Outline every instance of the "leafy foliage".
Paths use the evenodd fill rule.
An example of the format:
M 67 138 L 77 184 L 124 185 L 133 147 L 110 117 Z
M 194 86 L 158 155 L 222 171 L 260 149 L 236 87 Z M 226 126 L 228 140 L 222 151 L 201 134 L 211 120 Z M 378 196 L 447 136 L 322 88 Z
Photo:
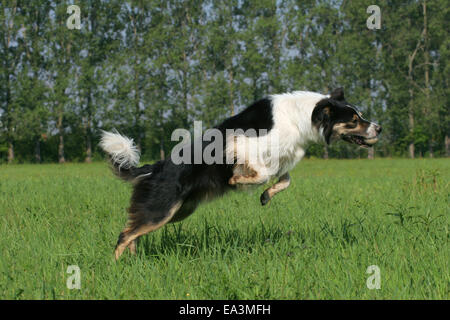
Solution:
M 192 128 L 194 120 L 202 120 L 205 127 L 210 127 L 240 110 L 253 101 L 269 94 L 295 90 L 308 90 L 326 93 L 337 87 L 344 87 L 349 101 L 360 106 L 366 117 L 380 122 L 384 127 L 382 141 L 374 148 L 377 156 L 407 156 L 431 156 L 448 155 L 450 146 L 449 129 L 449 76 L 450 40 L 448 28 L 444 27 L 450 17 L 450 10 L 445 1 L 408 0 L 396 1 L 381 0 L 382 26 L 381 30 L 369 30 L 366 25 L 368 1 L 280 0 L 243 1 L 177 0 L 79 1 L 81 12 L 81 30 L 69 30 L 66 25 L 68 1 L 26 1 L 8 0 L 0 3 L 0 162 L 39 162 L 90 161 L 101 154 L 97 146 L 100 129 L 116 128 L 135 139 L 145 158 L 154 159 L 167 155 L 174 143 L 170 139 L 172 131 L 177 128 Z M 341 143 L 326 149 L 330 157 L 366 157 L 368 152 Z M 324 146 L 314 145 L 309 150 L 309 156 L 322 157 Z

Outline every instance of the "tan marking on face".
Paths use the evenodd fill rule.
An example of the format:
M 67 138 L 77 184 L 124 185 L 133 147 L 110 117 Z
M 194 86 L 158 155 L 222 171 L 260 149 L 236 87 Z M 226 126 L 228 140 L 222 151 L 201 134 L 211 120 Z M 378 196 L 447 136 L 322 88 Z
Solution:
M 352 135 L 367 136 L 367 128 L 369 127 L 370 123 L 365 123 L 361 121 L 359 117 L 355 114 L 353 117 L 352 121 L 343 123 L 338 123 L 334 125 L 333 130 L 334 134 L 337 135 Z M 358 122 L 354 123 L 355 119 Z

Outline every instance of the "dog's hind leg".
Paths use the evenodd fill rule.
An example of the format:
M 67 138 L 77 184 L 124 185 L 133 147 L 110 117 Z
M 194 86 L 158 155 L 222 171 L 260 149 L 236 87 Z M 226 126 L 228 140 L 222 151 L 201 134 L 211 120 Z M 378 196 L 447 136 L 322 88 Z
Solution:
M 130 249 L 131 254 L 135 255 L 136 253 L 136 245 L 137 239 L 136 239 L 132 241 L 131 241 L 128 246 L 129 251 Z
M 261 203 L 263 206 L 267 204 L 271 199 L 274 196 L 278 193 L 288 188 L 290 184 L 290 178 L 289 173 L 286 173 L 280 177 L 278 182 L 273 185 L 262 193 L 260 199 Z
M 118 241 L 115 250 L 115 258 L 117 261 L 127 247 L 131 250 L 132 253 L 135 252 L 135 242 L 137 238 L 150 232 L 154 231 L 158 229 L 170 221 L 173 216 L 180 208 L 183 202 L 180 200 L 174 204 L 165 212 L 161 215 L 160 213 L 156 214 L 157 218 L 149 219 L 147 217 L 152 215 L 148 213 L 134 214 L 131 215 L 131 219 L 127 227 L 120 233 Z

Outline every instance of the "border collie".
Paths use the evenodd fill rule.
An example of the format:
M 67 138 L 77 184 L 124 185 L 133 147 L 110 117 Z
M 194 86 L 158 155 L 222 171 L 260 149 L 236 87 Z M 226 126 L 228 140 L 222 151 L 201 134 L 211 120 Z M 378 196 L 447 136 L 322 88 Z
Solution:
M 118 259 L 127 247 L 135 254 L 137 238 L 161 227 L 167 223 L 179 221 L 192 214 L 200 202 L 218 197 L 243 185 L 261 185 L 276 177 L 278 181 L 263 192 L 260 199 L 262 205 L 267 204 L 275 194 L 286 189 L 290 184 L 289 171 L 305 156 L 305 148 L 309 142 L 323 140 L 328 144 L 334 140 L 340 139 L 364 147 L 369 147 L 377 142 L 382 127 L 363 118 L 361 113 L 345 100 L 342 88 L 334 90 L 330 95 L 301 91 L 270 96 L 256 102 L 238 114 L 225 120 L 215 128 L 224 134 L 229 129 L 255 130 L 256 135 L 250 136 L 243 134 L 233 136 L 233 140 L 223 138 L 223 157 L 232 155 L 233 162 L 205 164 L 186 163 L 176 164 L 171 158 L 138 168 L 139 153 L 132 140 L 121 135 L 117 132 L 104 132 L 100 144 L 103 150 L 108 153 L 114 173 L 122 179 L 133 183 L 134 188 L 129 209 L 129 219 L 127 225 L 120 234 L 115 250 L 115 258 Z M 277 152 L 268 153 L 267 148 L 261 147 L 258 152 L 266 154 L 266 159 L 277 161 L 277 170 L 267 170 L 265 161 L 236 161 L 245 157 L 246 145 L 261 145 L 276 132 L 278 139 L 271 147 Z M 202 148 L 206 148 L 209 144 L 203 141 Z

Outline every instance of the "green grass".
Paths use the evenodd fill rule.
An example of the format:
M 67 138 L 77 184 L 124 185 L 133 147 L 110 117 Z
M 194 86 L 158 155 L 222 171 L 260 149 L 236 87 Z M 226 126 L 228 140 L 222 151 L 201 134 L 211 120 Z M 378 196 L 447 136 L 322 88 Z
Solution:
M 131 187 L 113 177 L 106 164 L 16 165 L 0 167 L 0 299 L 404 299 L 449 299 L 449 160 L 384 160 L 304 160 L 293 170 L 291 187 L 274 198 L 268 206 L 261 207 L 258 200 L 263 187 L 248 192 L 228 194 L 225 198 L 201 206 L 196 213 L 182 223 L 169 225 L 140 239 L 136 258 L 126 252 L 117 264 L 113 259 L 113 250 L 119 233 L 125 224 Z M 379 266 L 381 273 L 381 290 L 369 290 L 365 284 L 369 275 L 365 272 L 370 264 Z M 70 290 L 65 286 L 69 276 L 66 272 L 68 265 L 78 265 L 81 270 L 81 290 Z

